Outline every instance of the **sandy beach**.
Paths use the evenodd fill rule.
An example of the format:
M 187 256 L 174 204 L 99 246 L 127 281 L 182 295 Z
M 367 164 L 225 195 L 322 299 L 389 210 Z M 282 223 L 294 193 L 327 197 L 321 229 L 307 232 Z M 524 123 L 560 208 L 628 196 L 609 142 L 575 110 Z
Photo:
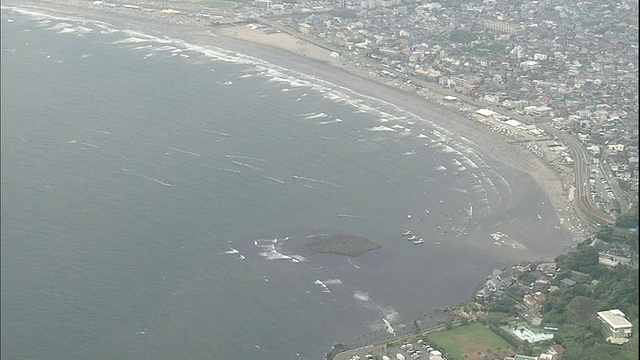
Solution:
M 207 46 L 211 45 L 256 57 L 277 65 L 310 75 L 367 96 L 381 99 L 426 119 L 469 141 L 484 154 L 498 162 L 500 170 L 514 187 L 515 197 L 524 202 L 533 202 L 544 205 L 546 201 L 528 196 L 525 178 L 530 178 L 543 189 L 559 217 L 568 215 L 567 185 L 554 170 L 522 146 L 508 143 L 509 139 L 477 121 L 470 120 L 462 113 L 430 101 L 416 92 L 414 88 L 396 86 L 393 82 L 379 77 L 365 68 L 351 66 L 328 50 L 283 32 L 267 33 L 261 28 L 242 26 L 225 26 L 213 27 L 204 22 L 186 23 L 182 21 L 177 22 L 171 15 L 158 15 L 111 8 L 106 9 L 89 1 L 73 0 L 47 0 L 37 3 L 30 3 L 36 6 L 45 6 L 72 14 L 84 15 L 134 29 L 157 31 L 170 37 Z M 566 249 L 564 242 L 560 245 L 554 236 L 539 236 L 534 253 L 534 258 L 551 257 Z M 524 253 L 517 257 L 526 258 Z

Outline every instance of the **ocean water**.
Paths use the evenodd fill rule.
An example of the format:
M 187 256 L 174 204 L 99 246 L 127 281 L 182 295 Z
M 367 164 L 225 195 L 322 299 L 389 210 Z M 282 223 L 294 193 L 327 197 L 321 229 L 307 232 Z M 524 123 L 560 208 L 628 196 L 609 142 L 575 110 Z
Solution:
M 482 153 L 440 127 L 388 104 L 248 56 L 86 19 L 74 18 L 41 9 L 2 7 L 1 178 L 2 183 L 1 242 L 1 355 L 8 359 L 134 358 L 147 359 L 320 359 L 334 342 L 357 343 L 385 336 L 383 318 L 399 328 L 412 316 L 468 298 L 488 271 L 508 261 L 467 245 L 481 240 L 514 217 L 506 210 L 523 207 L 513 197 L 511 184 Z M 354 259 L 308 253 L 302 244 L 322 233 L 344 233 L 370 238 L 383 247 Z M 420 229 L 426 244 L 412 245 L 399 234 L 407 228 Z M 434 235 L 445 228 L 449 236 Z

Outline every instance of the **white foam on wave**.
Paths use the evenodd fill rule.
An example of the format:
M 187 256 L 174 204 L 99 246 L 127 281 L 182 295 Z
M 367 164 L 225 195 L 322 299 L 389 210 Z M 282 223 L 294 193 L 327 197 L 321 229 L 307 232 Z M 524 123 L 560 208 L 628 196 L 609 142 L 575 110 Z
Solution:
M 151 177 L 145 175 L 133 170 L 125 169 L 119 169 L 120 172 L 129 173 L 143 178 L 157 183 L 167 187 L 172 187 L 172 185 L 168 183 L 158 179 Z
M 61 22 L 63 23 L 59 23 L 44 30 L 51 31 L 53 31 L 60 30 L 71 27 L 73 25 L 69 23 Z
M 66 143 L 73 144 L 79 144 L 81 145 L 90 147 L 98 150 L 100 149 L 98 146 L 88 143 L 76 140 L 77 139 L 74 139 L 69 141 Z
M 62 14 L 52 10 L 30 5 L 10 6 L 0 5 L 2 10 L 10 10 L 23 15 L 26 15 L 37 21 L 39 27 L 47 26 L 53 21 L 64 21 L 54 27 L 60 26 L 60 28 L 54 29 L 48 29 L 51 30 L 61 29 L 63 27 L 73 26 L 65 22 L 73 22 L 78 24 L 95 26 L 101 28 L 113 29 L 113 25 L 106 22 L 95 20 L 88 20 L 80 17 L 72 16 L 67 13 Z M 82 33 L 85 29 L 93 30 L 91 29 L 80 26 L 75 29 Z
M 260 249 L 259 255 L 269 260 L 287 260 L 296 263 L 307 261 L 306 258 L 299 255 L 286 255 L 278 251 L 277 246 L 277 239 L 259 239 L 254 242 L 255 246 Z
M 459 151 L 455 149 L 448 145 L 444 144 L 441 150 L 440 151 L 444 153 L 453 153 L 457 155 L 462 155 Z
M 147 39 L 144 39 L 136 37 L 128 37 L 128 38 L 117 40 L 110 43 L 113 44 L 131 44 L 148 42 L 151 40 Z
M 354 292 L 353 297 L 358 300 L 363 302 L 367 302 L 371 301 L 371 299 L 368 294 L 368 293 L 365 292 L 360 290 L 358 290 Z
M 311 120 L 321 118 L 326 118 L 330 116 L 322 112 L 319 113 L 311 113 L 304 117 L 305 120 Z
M 511 187 L 509 183 L 503 176 L 498 173 L 494 171 L 493 173 L 497 176 L 502 183 L 506 186 L 509 198 L 511 198 L 512 194 L 512 192 Z
M 436 130 L 432 130 L 431 132 L 433 136 L 434 136 L 437 141 L 446 141 L 448 137 Z
M 77 33 L 81 34 L 90 33 L 91 33 L 95 30 L 85 27 L 81 26 L 77 26 L 72 29 Z
M 70 28 L 64 28 L 59 31 L 55 33 L 57 34 L 72 33 L 76 32 L 73 30 L 75 29 Z
M 321 286 L 323 288 L 323 292 L 328 293 L 330 293 L 330 291 L 327 286 L 326 284 L 319 280 L 315 280 L 314 283 L 315 284 Z
M 468 167 L 473 169 L 477 169 L 478 167 L 475 162 L 474 162 L 470 159 L 467 157 L 465 156 L 461 159 L 464 164 L 464 165 L 468 166 Z
M 152 50 L 156 51 L 166 51 L 175 50 L 179 50 L 172 46 L 166 45 L 158 47 Z
M 329 285 L 338 285 L 342 284 L 342 281 L 340 279 L 336 278 L 332 279 L 328 279 L 323 281 L 324 284 Z
M 378 126 L 368 129 L 369 131 L 380 132 L 378 131 L 396 132 L 396 130 L 389 127 L 384 126 L 380 125 L 382 126 Z
M 324 180 L 316 179 L 308 177 L 299 176 L 297 175 L 293 175 L 292 178 L 298 180 L 306 181 L 316 183 L 329 185 L 338 187 L 342 187 L 341 185 Z
M 318 125 L 326 125 L 330 124 L 339 123 L 343 121 L 339 119 L 335 119 L 333 120 L 326 121 L 320 122 L 319 121 Z
M 439 171 L 446 171 L 447 169 L 447 168 L 441 165 L 437 165 L 439 166 L 434 167 L 434 170 Z
M 140 46 L 134 47 L 133 50 L 138 50 L 149 49 L 153 47 L 153 45 L 142 45 Z
M 201 157 L 203 155 L 196 153 L 180 149 L 171 147 L 167 147 L 167 149 L 179 152 L 193 156 L 197 157 Z
M 378 309 L 383 313 L 384 319 L 385 319 L 390 322 L 393 322 L 398 320 L 399 313 L 392 307 L 390 306 L 378 306 Z
M 495 195 L 498 199 L 498 202 L 500 206 L 502 203 L 502 197 L 500 193 L 493 182 L 488 176 L 481 172 L 480 177 L 484 188 L 488 196 L 489 192 L 489 191 Z

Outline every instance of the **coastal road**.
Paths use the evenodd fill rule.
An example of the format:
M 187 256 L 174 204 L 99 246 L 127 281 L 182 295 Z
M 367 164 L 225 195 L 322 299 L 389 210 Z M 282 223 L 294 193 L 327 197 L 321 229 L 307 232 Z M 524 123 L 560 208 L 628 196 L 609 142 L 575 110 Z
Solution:
M 591 200 L 590 194 L 589 175 L 589 157 L 585 149 L 579 141 L 574 137 L 552 128 L 546 127 L 543 129 L 562 140 L 571 150 L 574 156 L 574 160 L 576 197 L 583 209 L 587 211 L 591 216 L 599 221 L 611 224 L 616 220 L 613 217 L 595 206 Z
M 617 181 L 610 176 L 611 173 L 604 168 L 608 166 L 603 165 L 606 160 L 606 152 L 602 151 L 600 156 L 599 167 L 601 174 L 609 184 L 614 195 L 620 204 L 620 208 L 621 214 L 625 214 L 628 211 L 629 205 L 626 193 L 619 187 Z

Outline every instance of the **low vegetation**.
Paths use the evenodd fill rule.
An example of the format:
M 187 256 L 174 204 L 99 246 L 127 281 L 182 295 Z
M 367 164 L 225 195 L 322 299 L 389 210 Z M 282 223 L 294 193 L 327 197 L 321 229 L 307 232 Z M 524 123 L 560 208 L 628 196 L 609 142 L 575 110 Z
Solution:
M 455 326 L 448 330 L 434 332 L 427 335 L 427 342 L 438 349 L 442 349 L 449 355 L 448 360 L 473 360 L 492 359 L 495 357 L 502 358 L 515 353 L 515 349 L 508 343 L 485 326 L 479 323 L 473 323 L 475 324 Z

